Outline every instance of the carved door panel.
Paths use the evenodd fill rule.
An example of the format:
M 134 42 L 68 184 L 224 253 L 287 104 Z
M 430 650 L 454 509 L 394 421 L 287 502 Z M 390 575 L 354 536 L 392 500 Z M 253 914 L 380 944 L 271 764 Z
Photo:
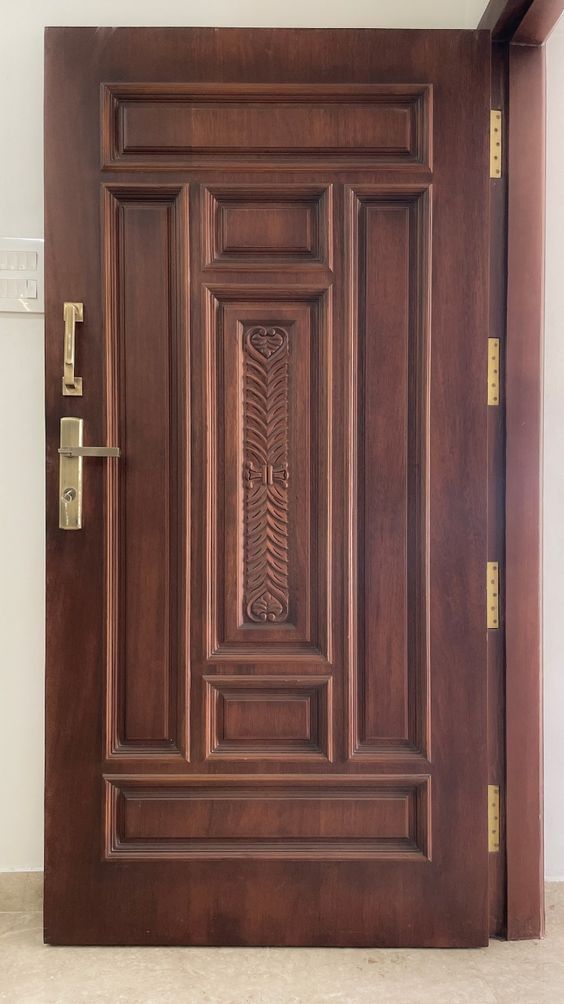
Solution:
M 488 38 L 481 33 L 177 29 L 49 29 L 47 35 L 47 326 L 48 538 L 46 939 L 55 943 L 322 945 L 478 945 L 487 942 L 485 533 L 486 485 L 487 190 Z M 72 534 L 58 528 L 58 440 L 61 415 L 84 418 L 84 440 L 121 446 L 120 460 L 84 460 L 84 529 Z M 76 352 L 83 397 L 60 397 L 62 304 L 66 299 L 85 303 Z

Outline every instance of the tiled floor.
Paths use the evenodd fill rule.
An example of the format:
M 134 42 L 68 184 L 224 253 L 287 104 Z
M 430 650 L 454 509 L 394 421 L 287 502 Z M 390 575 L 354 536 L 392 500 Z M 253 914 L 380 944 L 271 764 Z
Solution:
M 76 1004 L 81 1001 L 138 1004 L 282 1004 L 410 1004 L 417 1002 L 437 1004 L 542 1004 L 564 1004 L 564 884 L 547 887 L 547 937 L 541 942 L 492 942 L 488 949 L 463 951 L 273 949 L 57 948 L 42 945 L 41 912 L 0 912 L 0 1000 L 16 1004 Z

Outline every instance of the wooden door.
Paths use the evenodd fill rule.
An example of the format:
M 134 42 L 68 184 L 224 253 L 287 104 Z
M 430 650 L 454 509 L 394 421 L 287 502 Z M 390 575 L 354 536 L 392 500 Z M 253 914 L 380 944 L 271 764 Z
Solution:
M 52 943 L 233 945 L 470 946 L 486 944 L 488 933 L 485 562 L 486 556 L 486 349 L 488 310 L 488 161 L 489 39 L 487 33 L 349 30 L 57 29 L 47 29 L 46 157 L 48 529 L 46 939 Z M 62 415 L 84 418 L 84 443 L 120 446 L 121 459 L 84 459 L 84 529 L 59 530 L 59 423 Z M 84 318 L 76 337 L 83 396 L 62 397 L 63 301 L 84 302 Z

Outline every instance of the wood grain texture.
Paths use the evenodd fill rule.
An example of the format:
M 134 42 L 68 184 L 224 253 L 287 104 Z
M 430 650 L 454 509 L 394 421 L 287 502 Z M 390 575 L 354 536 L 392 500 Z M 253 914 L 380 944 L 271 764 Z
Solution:
M 213 186 L 206 188 L 203 195 L 205 220 L 204 235 L 206 263 L 212 268 L 270 269 L 293 263 L 332 266 L 332 186 L 302 185 L 254 185 L 235 184 L 227 187 Z
M 487 33 L 272 29 L 49 29 L 46 46 L 47 462 L 48 526 L 47 749 L 45 934 L 50 943 L 383 946 L 477 946 L 488 938 L 486 646 L 483 589 L 486 548 L 487 447 L 485 346 L 476 333 L 487 330 L 489 37 Z M 115 515 L 128 480 L 128 452 L 118 476 L 91 462 L 84 534 L 58 532 L 57 455 L 59 416 L 76 413 L 76 402 L 60 398 L 61 301 L 85 302 L 81 363 L 89 384 L 80 405 L 90 444 L 119 431 L 124 389 L 107 338 L 125 330 L 125 363 L 137 377 L 127 396 L 140 392 L 150 360 L 155 372 L 146 402 L 127 438 L 146 435 L 154 466 L 138 489 L 151 516 L 122 554 L 137 577 L 140 609 L 149 595 L 165 595 L 176 640 L 168 650 L 149 616 L 137 622 L 160 657 L 144 694 L 141 677 L 132 678 L 132 750 L 103 742 L 104 709 L 113 702 L 106 683 L 106 584 L 119 594 L 110 545 L 124 538 Z M 283 329 L 288 335 L 288 616 L 283 622 L 244 622 L 243 334 L 254 327 Z M 297 219 L 313 192 L 299 198 L 298 217 L 273 211 L 265 247 L 264 216 L 231 218 L 228 247 L 253 249 L 243 261 L 212 261 L 217 240 L 207 193 L 241 185 L 286 206 L 289 188 L 324 192 L 309 238 Z M 372 759 L 350 756 L 350 610 L 362 612 L 369 708 L 357 707 Z M 119 267 L 109 268 L 99 219 L 104 184 L 131 202 Z M 269 118 L 261 112 L 234 149 L 230 107 L 268 93 Z M 178 654 L 178 704 L 190 722 L 165 717 L 162 702 L 166 650 Z M 405 652 L 422 652 L 412 631 L 426 620 L 429 686 Z M 196 92 L 201 106 L 197 154 L 191 155 L 186 98 Z M 176 727 L 178 753 L 151 752 L 142 731 L 161 744 L 165 719 Z M 358 205 L 361 240 L 356 273 L 349 239 L 352 205 Z M 112 117 L 121 96 L 139 95 L 139 117 Z M 317 111 L 306 139 L 298 109 L 305 93 Z M 253 756 L 211 753 L 214 744 L 253 747 Z M 228 695 L 212 729 L 210 688 Z M 129 286 L 124 317 L 114 276 L 125 272 Z M 379 551 L 399 610 L 386 603 Z M 161 560 L 139 560 L 144 533 Z M 400 627 L 405 641 L 397 649 L 387 620 Z M 349 477 L 361 449 L 370 466 Z M 81 155 L 69 159 L 79 122 Z M 236 96 L 222 117 L 217 96 Z M 273 268 L 272 248 L 289 248 Z M 357 131 L 374 124 L 370 145 Z M 361 304 L 362 328 L 351 323 Z
M 211 166 L 215 157 L 228 156 L 232 167 L 257 167 L 257 158 L 266 154 L 272 163 L 316 167 L 329 156 L 340 161 L 379 164 L 429 165 L 431 87 L 406 85 L 400 87 L 383 84 L 270 84 L 247 82 L 243 86 L 232 84 L 133 84 L 105 85 L 103 99 L 102 144 L 106 167 L 142 168 L 150 162 L 151 167 Z
M 545 141 L 545 56 L 542 47 L 511 45 L 509 61 L 509 101 L 511 112 L 509 139 L 507 339 L 506 383 L 507 391 L 506 490 L 506 602 L 507 810 L 506 814 L 508 879 L 507 932 L 509 939 L 538 938 L 544 927 L 542 758 L 542 642 L 541 597 L 542 513 L 542 383 L 544 287 Z
M 184 430 L 189 419 L 186 392 L 187 339 L 185 270 L 187 266 L 187 195 L 184 187 L 104 187 L 104 248 L 106 281 L 107 441 L 119 443 L 126 462 L 118 467 L 110 465 L 107 472 L 107 619 L 108 683 L 106 745 L 110 753 L 165 756 L 188 756 L 188 721 L 183 696 L 188 691 L 187 626 L 185 614 L 185 584 L 189 574 L 185 546 L 188 530 L 188 458 Z M 151 291 L 147 300 L 139 298 L 139 284 Z
M 350 372 L 351 418 L 349 433 L 349 514 L 353 568 L 349 599 L 349 672 L 350 694 L 349 746 L 352 757 L 372 758 L 388 750 L 428 754 L 429 717 L 428 588 L 429 397 L 430 349 L 430 197 L 427 188 L 389 191 L 367 186 L 349 190 L 348 266 L 356 299 L 351 300 L 350 333 Z
M 235 859 L 251 855 L 256 859 L 330 860 L 395 858 L 423 862 L 428 857 L 427 804 L 429 793 L 429 777 L 319 778 L 307 783 L 300 777 L 274 778 L 254 775 L 226 779 L 193 776 L 189 782 L 172 778 L 117 778 L 105 779 L 109 823 L 106 856 L 133 860 L 172 859 Z M 365 839 L 370 832 L 378 836 Z
M 311 758 L 333 760 L 333 680 L 331 676 L 245 676 L 232 674 L 227 676 L 214 675 L 205 677 L 207 730 L 206 743 L 206 756 L 217 758 L 275 758 L 289 763 L 296 759 Z

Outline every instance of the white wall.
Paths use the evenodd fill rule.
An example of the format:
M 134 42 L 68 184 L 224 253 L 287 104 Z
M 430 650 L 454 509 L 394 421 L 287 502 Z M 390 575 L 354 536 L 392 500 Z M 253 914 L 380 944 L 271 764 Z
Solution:
M 0 448 L 2 459 L 0 486 L 0 765 L 0 870 L 41 868 L 42 856 L 44 560 L 43 397 L 43 323 L 38 317 L 0 314 Z M 475 27 L 487 0 L 328 0 L 207 0 L 206 5 L 188 0 L 80 0 L 14 0 L 3 8 L 0 35 L 0 92 L 3 98 L 0 125 L 0 236 L 42 236 L 42 109 L 43 25 L 160 25 L 416 27 Z M 550 712 L 548 716 L 548 873 L 564 875 L 564 803 L 558 793 L 558 752 L 564 754 L 557 709 L 564 707 L 564 685 L 558 659 L 559 594 L 552 584 L 564 586 L 564 574 L 553 553 L 547 563 L 547 688 Z M 558 429 L 563 426 L 553 383 L 547 394 L 548 429 L 553 431 L 548 443 L 547 545 L 559 524 L 564 476 L 556 456 Z M 558 361 L 556 347 L 551 344 L 552 366 Z M 564 347 L 558 362 L 564 374 Z M 564 538 L 561 534 L 559 551 L 564 556 Z
M 544 661 L 545 683 L 545 790 L 546 876 L 564 880 L 564 251 L 564 24 L 560 23 L 547 43 L 547 192 L 545 356 L 544 445 Z

